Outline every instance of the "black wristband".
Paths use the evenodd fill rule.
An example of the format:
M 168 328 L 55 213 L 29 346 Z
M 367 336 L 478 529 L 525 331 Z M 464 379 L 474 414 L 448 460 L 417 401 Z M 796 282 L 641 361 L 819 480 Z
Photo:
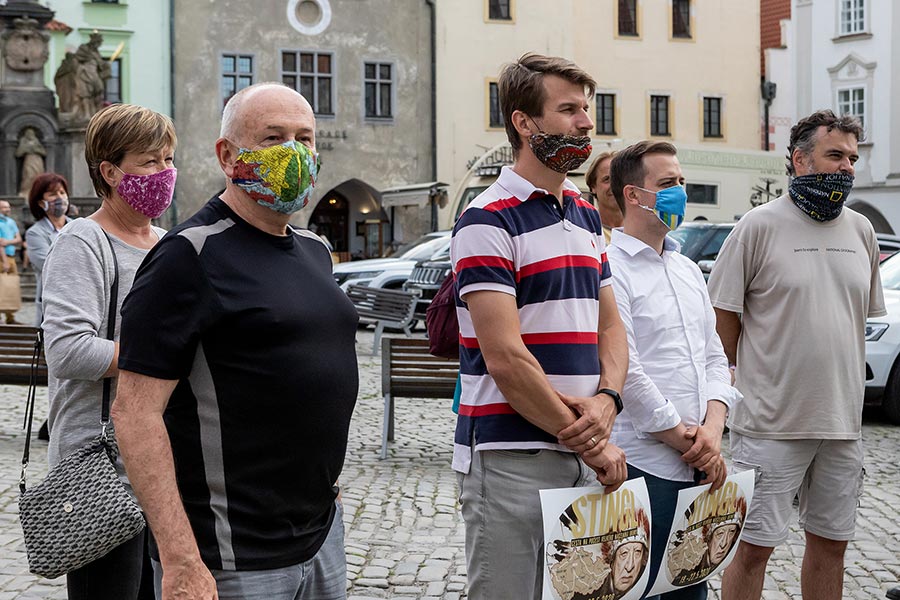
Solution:
M 612 389 L 608 388 L 602 388 L 596 393 L 609 395 L 614 401 L 617 410 L 617 414 L 621 413 L 624 407 L 620 394 L 616 391 Z

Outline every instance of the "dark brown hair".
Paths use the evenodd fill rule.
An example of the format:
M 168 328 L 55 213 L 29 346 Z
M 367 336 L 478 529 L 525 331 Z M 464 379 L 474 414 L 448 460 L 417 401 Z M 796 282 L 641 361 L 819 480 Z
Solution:
M 526 53 L 515 62 L 504 65 L 498 81 L 499 101 L 508 138 L 516 157 L 522 144 L 512 120 L 512 113 L 519 110 L 531 116 L 539 117 L 543 115 L 543 108 L 546 97 L 543 81 L 544 75 L 555 75 L 573 83 L 582 85 L 586 90 L 586 96 L 593 96 L 597 83 L 590 75 L 568 59 L 557 57 L 550 57 L 533 53 Z
M 57 185 L 61 185 L 68 196 L 69 190 L 68 182 L 65 177 L 56 173 L 43 173 L 35 177 L 28 198 L 28 203 L 29 209 L 36 220 L 42 219 L 46 214 L 44 208 L 40 206 L 44 194 L 51 188 Z
M 626 185 L 633 185 L 642 186 L 646 175 L 642 157 L 648 154 L 662 153 L 676 156 L 677 151 L 674 145 L 665 141 L 656 141 L 644 140 L 617 152 L 613 158 L 610 167 L 610 179 L 611 189 L 621 212 L 625 215 L 626 207 L 623 190 Z
M 815 146 L 818 128 L 824 126 L 829 133 L 836 129 L 841 132 L 853 134 L 859 142 L 864 140 L 864 130 L 858 118 L 850 115 L 844 115 L 837 117 L 830 109 L 820 110 L 797 122 L 791 129 L 787 155 L 787 161 L 786 166 L 788 175 L 792 177 L 795 173 L 792 156 L 795 150 L 800 150 L 804 155 L 809 156 Z

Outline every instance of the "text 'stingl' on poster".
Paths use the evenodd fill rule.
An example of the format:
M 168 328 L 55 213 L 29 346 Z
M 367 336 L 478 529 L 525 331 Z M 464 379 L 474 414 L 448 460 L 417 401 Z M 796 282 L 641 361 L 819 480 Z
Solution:
M 732 560 L 742 533 L 745 519 L 753 496 L 754 478 L 753 471 L 746 471 L 728 477 L 723 486 L 714 492 L 706 485 L 688 488 L 679 492 L 675 514 L 659 573 L 648 595 L 656 595 L 702 582 L 725 568 Z
M 647 585 L 649 572 L 651 514 L 646 484 L 642 478 L 625 482 L 618 490 L 607 494 L 601 486 L 540 490 L 544 524 L 545 562 L 543 600 L 631 600 L 640 598 Z

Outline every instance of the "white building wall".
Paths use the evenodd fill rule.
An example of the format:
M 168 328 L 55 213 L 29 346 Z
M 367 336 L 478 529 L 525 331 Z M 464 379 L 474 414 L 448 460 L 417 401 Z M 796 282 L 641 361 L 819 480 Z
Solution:
M 840 0 L 795 0 L 793 6 L 788 49 L 774 52 L 771 76 L 779 86 L 779 95 L 789 87 L 794 89 L 795 106 L 794 119 L 803 117 L 818 109 L 827 108 L 839 113 L 838 90 L 861 86 L 865 91 L 865 120 L 866 138 L 860 145 L 860 159 L 856 166 L 856 179 L 851 205 L 865 203 L 875 207 L 888 222 L 895 233 L 900 233 L 900 104 L 896 100 L 900 91 L 900 42 L 895 34 L 900 28 L 900 5 L 894 0 L 869 0 L 865 1 L 866 17 L 864 31 L 854 35 L 840 35 Z M 793 64 L 793 73 L 785 72 L 783 62 Z M 780 52 L 786 53 L 790 58 L 785 61 Z M 878 226 L 878 214 L 872 221 Z M 779 103 L 779 112 L 786 108 Z

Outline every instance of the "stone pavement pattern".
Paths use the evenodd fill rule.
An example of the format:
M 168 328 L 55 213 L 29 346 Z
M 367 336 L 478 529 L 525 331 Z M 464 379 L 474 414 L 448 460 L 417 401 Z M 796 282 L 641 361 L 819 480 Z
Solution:
M 378 461 L 382 413 L 380 357 L 370 357 L 372 332 L 361 330 L 357 340 L 360 353 L 360 395 L 350 432 L 347 460 L 341 480 L 344 499 L 349 600 L 442 598 L 452 600 L 465 597 L 464 529 L 456 504 L 456 478 L 450 467 L 454 420 L 447 401 L 397 399 L 396 437 L 387 460 Z M 888 426 L 877 413 L 867 414 L 864 426 L 868 474 L 859 515 L 857 539 L 851 545 L 846 559 L 845 598 L 872 600 L 884 598 L 885 591 L 900 581 L 900 467 L 900 427 Z M 0 385 L 0 595 L 0 599 L 65 599 L 64 577 L 50 582 L 29 575 L 17 516 L 18 478 L 23 440 L 22 419 L 25 387 Z M 788 544 L 776 550 L 770 563 L 763 597 L 767 600 L 800 599 L 799 567 L 803 551 L 802 534 L 794 526 Z M 45 471 L 46 443 L 36 443 L 28 480 L 36 483 Z M 46 413 L 46 389 L 40 392 L 36 421 Z M 713 581 L 711 598 L 718 599 L 719 580 Z

